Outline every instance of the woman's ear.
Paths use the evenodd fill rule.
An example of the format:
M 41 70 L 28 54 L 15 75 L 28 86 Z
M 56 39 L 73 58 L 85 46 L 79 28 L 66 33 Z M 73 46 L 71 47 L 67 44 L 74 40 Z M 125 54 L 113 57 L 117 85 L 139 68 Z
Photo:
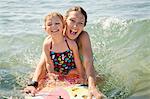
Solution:
M 63 35 L 65 36 L 67 30 L 67 26 L 66 25 L 64 26 Z
M 66 18 L 67 17 L 63 16 L 64 21 L 66 22 Z
M 63 22 L 63 27 L 65 30 L 66 24 L 67 26 L 65 19 Z

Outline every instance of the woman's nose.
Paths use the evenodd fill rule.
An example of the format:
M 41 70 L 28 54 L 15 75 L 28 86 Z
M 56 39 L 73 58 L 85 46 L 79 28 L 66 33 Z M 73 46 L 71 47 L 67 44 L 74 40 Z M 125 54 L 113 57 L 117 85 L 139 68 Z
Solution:
M 77 26 L 76 22 L 73 26 L 73 27 L 77 27 Z

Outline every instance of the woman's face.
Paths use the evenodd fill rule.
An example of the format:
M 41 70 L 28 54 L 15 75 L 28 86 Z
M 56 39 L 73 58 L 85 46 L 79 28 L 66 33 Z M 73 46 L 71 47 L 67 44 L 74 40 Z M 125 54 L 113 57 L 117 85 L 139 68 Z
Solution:
M 85 21 L 85 17 L 84 16 L 81 12 L 77 11 L 71 11 L 66 19 L 67 26 L 67 30 L 66 35 L 69 39 L 74 39 L 72 40 L 76 39 L 83 30 Z

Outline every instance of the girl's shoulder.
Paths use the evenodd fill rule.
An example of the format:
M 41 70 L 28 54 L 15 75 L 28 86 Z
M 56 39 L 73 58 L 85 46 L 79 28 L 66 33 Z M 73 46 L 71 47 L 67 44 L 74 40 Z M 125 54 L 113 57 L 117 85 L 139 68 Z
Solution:
M 51 36 L 47 36 L 44 41 L 43 44 L 43 45 L 47 46 L 47 45 L 51 44 L 52 41 Z

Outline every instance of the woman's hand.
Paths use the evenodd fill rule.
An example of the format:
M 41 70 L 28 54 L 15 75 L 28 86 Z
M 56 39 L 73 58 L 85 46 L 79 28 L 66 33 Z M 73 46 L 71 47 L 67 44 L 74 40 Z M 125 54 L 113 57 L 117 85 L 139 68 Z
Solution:
M 90 90 L 89 88 L 88 98 L 86 99 L 92 99 L 93 95 L 95 98 L 96 99 L 103 99 L 104 97 L 104 95 L 99 91 L 95 88 L 91 88 Z

